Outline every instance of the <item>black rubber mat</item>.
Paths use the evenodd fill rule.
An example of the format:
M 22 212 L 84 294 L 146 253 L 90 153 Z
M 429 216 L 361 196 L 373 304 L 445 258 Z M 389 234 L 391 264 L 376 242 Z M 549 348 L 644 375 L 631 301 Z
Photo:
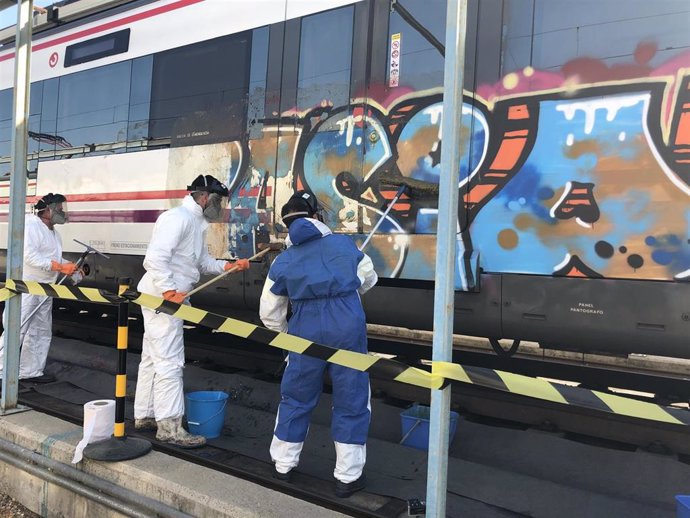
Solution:
M 375 494 L 364 491 L 357 493 L 346 499 L 336 498 L 333 494 L 334 485 L 332 480 L 326 480 L 296 471 L 290 484 L 272 478 L 273 468 L 272 464 L 250 457 L 216 445 L 211 441 L 206 447 L 194 450 L 181 449 L 155 440 L 155 434 L 151 432 L 135 432 L 132 421 L 126 421 L 126 433 L 132 436 L 144 438 L 150 441 L 156 450 L 269 487 L 334 510 L 357 516 L 368 516 L 386 518 L 398 517 L 407 510 L 407 505 L 404 500 Z M 107 399 L 107 395 L 94 393 L 67 382 L 62 381 L 50 384 L 36 385 L 20 393 L 20 402 L 38 410 L 82 425 L 84 403 L 96 399 Z
M 98 399 L 114 399 L 102 394 L 98 394 L 84 389 L 66 381 L 58 381 L 58 382 L 46 384 L 35 384 L 31 387 L 34 392 L 48 396 L 70 403 L 83 406 L 86 403 Z

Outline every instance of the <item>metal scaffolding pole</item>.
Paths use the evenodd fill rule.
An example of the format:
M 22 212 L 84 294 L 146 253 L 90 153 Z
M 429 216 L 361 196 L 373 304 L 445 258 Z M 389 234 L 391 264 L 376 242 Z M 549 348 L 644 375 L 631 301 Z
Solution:
M 433 361 L 451 362 L 454 312 L 454 282 L 458 217 L 458 196 L 462 109 L 467 0 L 448 0 L 447 8 L 445 49 L 443 114 L 442 125 L 441 176 L 439 194 L 434 309 Z M 451 388 L 448 386 L 441 390 L 434 390 L 431 394 L 431 403 L 426 515 L 440 518 L 446 516 L 447 473 L 448 463 L 449 419 Z
M 15 64 L 13 116 L 14 130 L 12 142 L 8 240 L 6 278 L 23 279 L 24 232 L 27 182 L 27 162 L 30 71 L 33 0 L 22 0 L 17 6 L 17 19 L 15 47 Z M 5 349 L 2 380 L 2 394 L 0 398 L 0 414 L 6 414 L 17 410 L 18 381 L 20 346 L 19 340 L 21 316 L 21 298 L 16 296 L 7 300 L 5 307 Z

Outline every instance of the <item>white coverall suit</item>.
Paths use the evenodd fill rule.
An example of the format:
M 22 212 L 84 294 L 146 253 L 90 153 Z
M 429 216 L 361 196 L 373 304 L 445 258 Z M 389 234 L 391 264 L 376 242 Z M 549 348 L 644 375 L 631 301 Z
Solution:
M 180 206 L 162 213 L 156 222 L 143 264 L 146 271 L 138 285 L 138 291 L 160 297 L 165 291 L 189 292 L 200 279 L 200 273 L 221 274 L 227 261 L 212 259 L 207 251 L 206 238 L 207 222 L 203 216 L 202 208 L 188 194 Z M 155 418 L 157 422 L 165 419 L 182 417 L 184 413 L 183 384 L 183 369 L 185 361 L 182 320 L 146 308 L 142 308 L 145 329 L 134 404 L 134 419 Z
M 40 304 L 40 309 L 20 328 L 20 342 L 21 346 L 19 379 L 24 379 L 42 376 L 52 339 L 52 299 L 38 295 L 22 294 L 21 299 L 21 317 L 23 322 Z M 58 231 L 49 228 L 37 215 L 27 215 L 25 220 L 23 280 L 47 283 L 55 283 L 59 273 L 51 270 L 51 260 L 60 263 L 67 262 L 62 257 L 62 242 Z M 0 341 L 0 379 L 2 375 L 6 339 L 4 331 Z M 5 310 L 3 314 L 3 326 L 7 326 Z

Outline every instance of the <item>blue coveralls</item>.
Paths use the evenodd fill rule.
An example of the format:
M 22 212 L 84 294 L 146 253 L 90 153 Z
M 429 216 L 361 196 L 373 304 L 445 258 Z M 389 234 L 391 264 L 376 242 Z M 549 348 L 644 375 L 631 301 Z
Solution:
M 270 268 L 268 277 L 273 284 L 269 290 L 275 295 L 289 297 L 293 313 L 288 323 L 288 333 L 325 345 L 351 351 L 367 353 L 366 321 L 358 290 L 362 284 L 358 274 L 358 265 L 364 257 L 348 236 L 329 234 L 323 235 L 319 227 L 326 228 L 313 220 L 303 218 L 293 222 L 288 230 L 292 246 L 278 256 Z M 291 443 L 302 443 L 307 435 L 311 413 L 317 404 L 322 391 L 324 373 L 327 369 L 333 384 L 333 396 L 332 437 L 337 446 L 365 445 L 370 421 L 368 374 L 304 355 L 289 353 L 288 362 L 281 384 L 281 398 L 274 435 L 279 439 Z

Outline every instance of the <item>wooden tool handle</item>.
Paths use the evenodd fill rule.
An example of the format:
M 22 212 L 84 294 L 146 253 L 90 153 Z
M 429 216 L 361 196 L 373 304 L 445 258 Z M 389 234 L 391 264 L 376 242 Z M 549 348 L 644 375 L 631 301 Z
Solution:
M 229 274 L 237 271 L 237 267 L 235 265 L 229 269 L 218 275 L 212 279 L 188 292 L 188 297 L 196 293 L 214 283 Z M 271 248 L 267 248 L 249 258 L 250 261 L 255 260 L 261 257 L 271 250 Z

